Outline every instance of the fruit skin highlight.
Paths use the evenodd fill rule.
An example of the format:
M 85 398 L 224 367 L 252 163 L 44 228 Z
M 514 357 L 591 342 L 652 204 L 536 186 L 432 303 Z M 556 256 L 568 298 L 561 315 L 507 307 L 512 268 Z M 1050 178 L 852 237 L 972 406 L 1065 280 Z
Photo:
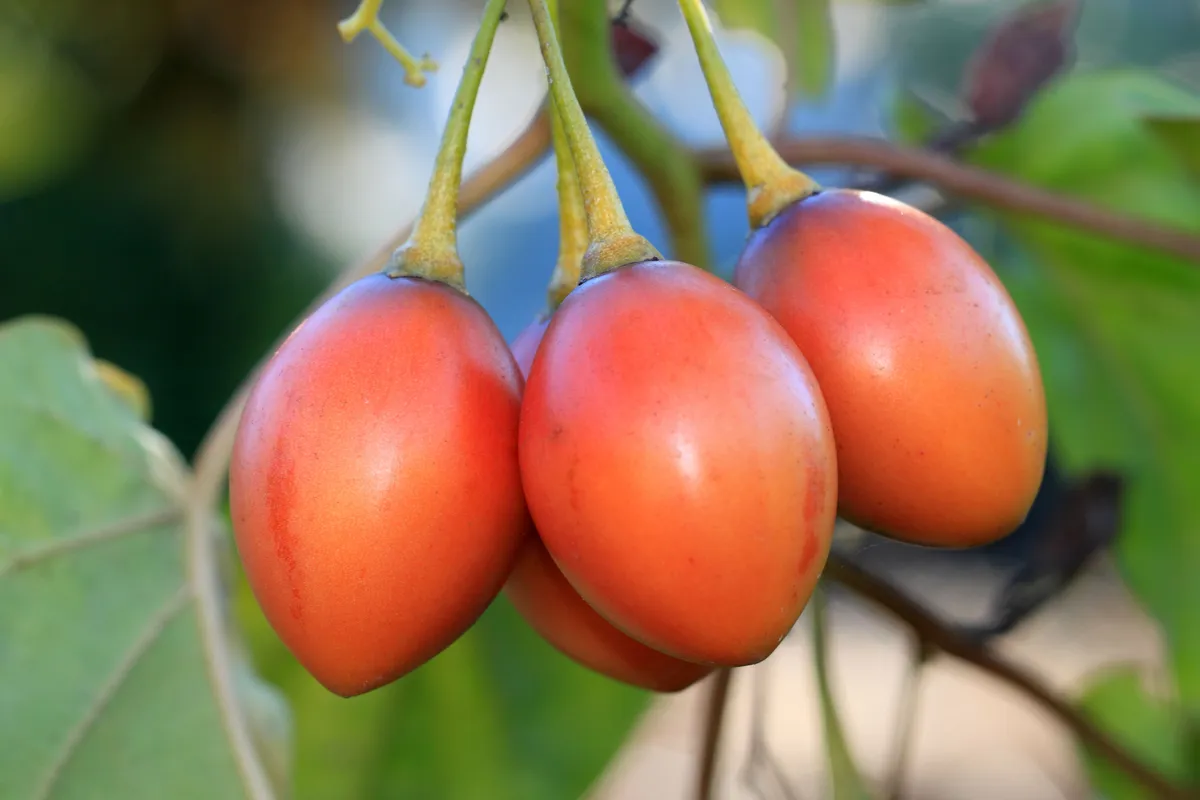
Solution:
M 712 671 L 709 667 L 686 662 L 661 653 L 626 635 L 607 621 L 584 601 L 565 578 L 537 535 L 526 538 L 504 591 L 513 605 L 539 635 L 565 655 L 586 667 L 614 679 L 649 690 L 665 693 L 682 691 Z M 542 316 L 524 329 L 513 342 L 512 351 L 523 374 L 527 374 L 549 322 L 548 316 Z
M 1042 480 L 1047 444 L 1047 412 L 1038 361 L 1020 314 L 993 270 L 964 240 L 936 219 L 899 201 L 869 192 L 827 189 L 791 205 L 752 235 L 734 271 L 734 283 L 775 316 L 797 343 L 817 376 L 831 416 L 837 445 L 840 514 L 856 524 L 910 543 L 951 547 L 977 546 L 1006 536 L 1026 517 Z
M 517 466 L 517 429 L 522 382 L 520 372 L 495 324 L 472 298 L 440 282 L 378 274 L 357 281 L 328 301 L 291 334 L 265 367 L 250 394 L 237 433 L 230 475 L 231 513 L 236 540 L 249 582 L 270 623 L 303 665 L 330 691 L 348 697 L 377 688 L 416 668 L 465 633 L 497 595 L 530 528 Z
M 828 555 L 836 504 L 836 462 L 830 424 L 821 394 L 804 359 L 785 331 L 749 298 L 716 277 L 680 262 L 652 261 L 627 265 L 583 282 L 553 315 L 531 368 L 521 412 L 519 456 L 526 495 L 535 524 L 554 560 L 583 599 L 617 627 L 649 646 L 683 660 L 723 667 L 762 661 L 777 647 L 804 609 Z

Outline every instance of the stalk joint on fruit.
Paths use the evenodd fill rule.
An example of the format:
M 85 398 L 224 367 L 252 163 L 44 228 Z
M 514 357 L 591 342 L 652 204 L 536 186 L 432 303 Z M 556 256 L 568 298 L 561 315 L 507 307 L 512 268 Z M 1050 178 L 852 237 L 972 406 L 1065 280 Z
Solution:
M 547 292 L 548 312 L 552 314 L 579 283 L 581 264 L 589 243 L 586 212 L 573 157 L 563 120 L 556 101 L 551 97 L 548 104 L 551 122 L 553 147 L 556 160 L 560 244 L 557 261 Z M 548 4 L 551 20 L 557 32 L 559 22 L 557 1 L 551 0 Z
M 528 0 L 547 70 L 552 100 L 561 116 L 566 140 L 573 158 L 583 202 L 588 231 L 589 245 L 584 255 L 581 271 L 581 282 L 628 264 L 662 259 L 662 255 L 650 242 L 634 231 L 575 94 L 562 55 L 552 17 L 546 0 Z
M 737 90 L 730 73 L 717 48 L 710 21 L 701 0 L 679 0 L 679 5 L 687 23 L 713 102 L 731 151 L 746 187 L 748 212 L 751 227 L 757 229 L 766 225 L 785 208 L 819 191 L 821 187 L 811 177 L 789 165 L 779 154 L 758 127 Z
M 395 38 L 379 18 L 379 13 L 383 0 L 362 0 L 353 14 L 337 24 L 339 32 L 345 42 L 350 44 L 362 31 L 367 31 L 401 64 L 405 71 L 405 84 L 419 88 L 426 84 L 425 74 L 438 70 L 438 63 L 427 55 L 416 58 Z

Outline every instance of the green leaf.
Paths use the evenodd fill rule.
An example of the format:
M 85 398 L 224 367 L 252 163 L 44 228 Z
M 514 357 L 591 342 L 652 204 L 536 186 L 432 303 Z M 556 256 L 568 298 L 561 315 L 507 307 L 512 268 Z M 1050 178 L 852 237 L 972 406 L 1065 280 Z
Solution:
M 1200 266 L 1041 220 L 1009 217 L 1006 225 L 1036 266 L 1022 269 L 1018 256 L 1003 273 L 1031 331 L 1042 364 L 1050 409 L 1052 439 L 1067 470 L 1104 465 L 1122 468 L 1132 481 L 1117 556 L 1128 585 L 1163 626 L 1180 695 L 1188 711 L 1200 719 L 1200 584 L 1194 580 L 1200 566 L 1200 406 L 1196 367 L 1200 344 Z M 1197 113 L 1200 99 L 1143 72 L 1119 72 L 1070 76 L 1037 99 L 1017 126 L 987 143 L 973 155 L 976 162 L 1030 182 L 1136 216 L 1200 233 L 1200 186 L 1184 177 L 1172 150 L 1140 122 L 1147 113 Z
M 259 669 L 287 694 L 297 722 L 295 797 L 299 800 L 330 798 L 420 797 L 429 800 L 552 800 L 583 795 L 621 745 L 645 703 L 646 694 L 592 673 L 557 653 L 528 626 L 502 595 L 463 638 L 427 664 L 392 685 L 346 701 L 327 692 L 298 665 L 270 629 L 244 582 L 239 582 L 238 615 L 247 630 Z
M 105 384 L 76 329 L 57 321 L 33 316 L 0 325 L 0 721 L 0 798 L 227 798 L 271 796 L 269 782 L 250 741 L 277 741 L 271 730 L 253 730 L 238 701 L 237 688 L 251 688 L 265 705 L 275 702 L 248 672 L 236 675 L 229 645 L 208 633 L 220 619 L 211 599 L 214 578 L 190 554 L 212 544 L 191 539 L 211 535 L 210 519 L 190 520 L 185 498 L 189 477 L 180 457 L 163 437 L 143 424 L 134 408 Z
M 836 33 L 834 27 L 830 0 L 793 0 L 798 31 L 796 45 L 789 59 L 792 66 L 792 79 L 803 94 L 812 97 L 820 97 L 826 92 L 835 77 L 836 57 Z
M 1144 691 L 1139 676 L 1131 670 L 1119 670 L 1097 678 L 1085 691 L 1079 701 L 1081 711 L 1107 732 L 1131 754 L 1169 779 L 1183 785 L 1188 780 L 1185 726 L 1177 708 L 1162 700 L 1149 697 Z M 1145 789 L 1125 773 L 1088 748 L 1081 749 L 1092 787 L 1109 800 L 1141 800 L 1149 797 Z
M 28 30 L 17 36 L 17 26 L 0 25 L 0 201 L 30 194 L 70 167 L 79 156 L 96 126 L 97 112 L 94 89 L 79 70 L 55 54 L 53 47 L 30 36 Z
M 946 121 L 916 95 L 907 91 L 900 91 L 893 97 L 891 113 L 894 138 L 902 143 L 914 146 L 920 146 L 931 140 L 944 125 Z
M 1196 178 L 1200 180 L 1200 115 L 1148 116 L 1143 121 L 1159 138 L 1176 152 L 1185 166 Z
M 96 359 L 93 364 L 98 375 L 107 388 L 124 401 L 142 422 L 150 422 L 152 411 L 151 399 L 148 389 L 140 379 L 107 361 Z
M 778 42 L 779 28 L 779 20 L 776 10 L 774 0 L 715 0 L 714 9 L 723 27 L 734 30 L 753 30 L 769 40 Z

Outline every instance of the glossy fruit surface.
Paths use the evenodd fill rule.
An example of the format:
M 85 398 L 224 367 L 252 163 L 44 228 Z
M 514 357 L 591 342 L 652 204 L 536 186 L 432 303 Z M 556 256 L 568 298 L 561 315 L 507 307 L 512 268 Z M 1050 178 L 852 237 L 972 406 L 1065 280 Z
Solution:
M 631 638 L 609 623 L 583 600 L 563 575 L 538 536 L 530 536 L 525 542 L 504 590 L 516 609 L 542 637 L 562 653 L 592 670 L 632 685 L 659 692 L 676 692 L 688 687 L 711 671 L 709 667 L 686 662 L 661 653 Z M 512 351 L 523 373 L 527 375 L 548 323 L 548 318 L 542 317 L 530 324 L 513 342 Z
M 734 282 L 778 319 L 801 348 L 818 379 L 832 419 L 837 444 L 840 514 L 857 524 L 911 543 L 942 546 L 972 546 L 995 540 L 1014 530 L 1028 512 L 1042 479 L 1047 445 L 1047 412 L 1038 363 L 1023 322 L 1008 293 L 985 261 L 960 237 L 937 220 L 903 203 L 872 193 L 830 189 L 796 203 L 753 234 L 735 269 Z
M 272 626 L 305 667 L 330 690 L 347 697 L 374 689 L 410 671 L 449 645 L 477 619 L 501 588 L 529 526 L 517 465 L 517 433 L 522 377 L 500 333 L 477 302 L 444 284 L 413 278 L 391 279 L 381 274 L 359 280 L 323 305 L 286 340 L 264 369 L 250 395 L 237 434 L 230 479 L 231 512 L 238 547 L 251 586 Z
M 836 503 L 836 465 L 829 421 L 819 389 L 800 352 L 781 327 L 747 297 L 719 279 L 685 263 L 661 261 L 631 264 L 582 283 L 553 315 L 530 372 L 521 414 L 520 461 L 526 494 L 537 529 L 558 566 L 583 599 L 617 627 L 651 647 L 684 660 L 717 665 L 755 664 L 773 651 L 804 609 L 828 554 Z

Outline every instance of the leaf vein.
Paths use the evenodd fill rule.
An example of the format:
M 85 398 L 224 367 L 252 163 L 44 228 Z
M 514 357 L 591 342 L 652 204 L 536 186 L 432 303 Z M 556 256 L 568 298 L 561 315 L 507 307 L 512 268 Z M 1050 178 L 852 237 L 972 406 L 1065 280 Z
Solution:
M 68 537 L 57 538 L 16 553 L 6 561 L 0 562 L 0 578 L 23 570 L 55 557 L 114 540 L 183 518 L 183 511 L 178 508 L 165 508 L 121 520 Z
M 144 530 L 185 518 L 181 509 L 160 509 L 88 530 L 83 533 L 52 540 L 18 553 L 6 561 L 0 561 L 0 578 L 15 572 L 26 570 L 58 555 L 62 555 L 139 533 Z
M 69 732 L 57 757 L 54 761 L 35 797 L 41 800 L 48 798 L 87 735 L 140 661 L 158 639 L 171 621 L 186 605 L 191 593 L 183 586 L 152 618 L 119 665 L 102 687 L 85 714 Z

